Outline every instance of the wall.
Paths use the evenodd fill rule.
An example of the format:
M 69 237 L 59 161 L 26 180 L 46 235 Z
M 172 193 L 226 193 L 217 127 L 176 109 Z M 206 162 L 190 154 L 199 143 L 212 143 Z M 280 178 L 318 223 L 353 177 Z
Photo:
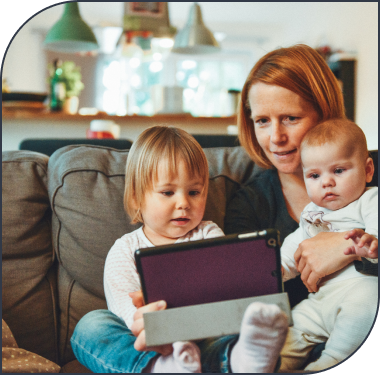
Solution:
M 234 49 L 246 49 L 251 51 L 257 59 L 267 52 L 279 46 L 288 46 L 298 42 L 316 46 L 320 43 L 328 43 L 334 48 L 355 52 L 358 60 L 357 68 L 356 113 L 356 120 L 366 134 L 370 149 L 378 148 L 378 113 L 377 109 L 378 97 L 378 2 L 287 2 L 281 3 L 243 2 L 200 2 L 204 20 L 208 27 L 214 31 L 222 31 L 228 35 L 222 43 L 223 48 Z M 48 29 L 62 14 L 62 6 L 57 6 L 40 13 L 30 20 L 18 33 L 11 44 L 4 63 L 4 75 L 8 80 L 13 90 L 40 92 L 46 91 L 44 54 L 40 47 L 41 37 L 37 29 Z M 96 3 L 82 2 L 80 7 L 83 18 L 92 26 L 107 25 L 121 26 L 123 3 Z M 6 5 L 15 7 L 11 25 L 2 35 L 9 35 L 8 40 L 22 23 L 29 17 L 52 2 L 47 0 L 38 0 L 33 7 L 29 4 L 29 13 L 20 8 L 21 0 L 15 0 Z M 171 23 L 180 28 L 185 24 L 191 2 L 171 2 L 169 6 Z M 2 52 L 7 46 L 3 37 Z

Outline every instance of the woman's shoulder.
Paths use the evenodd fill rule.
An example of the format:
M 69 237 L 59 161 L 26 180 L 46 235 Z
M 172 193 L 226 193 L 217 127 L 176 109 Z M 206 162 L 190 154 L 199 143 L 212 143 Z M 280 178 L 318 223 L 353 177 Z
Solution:
M 281 189 L 281 184 L 279 179 L 278 174 L 276 169 L 262 169 L 244 184 L 241 188 L 241 192 L 260 192 L 266 195 L 274 190 Z

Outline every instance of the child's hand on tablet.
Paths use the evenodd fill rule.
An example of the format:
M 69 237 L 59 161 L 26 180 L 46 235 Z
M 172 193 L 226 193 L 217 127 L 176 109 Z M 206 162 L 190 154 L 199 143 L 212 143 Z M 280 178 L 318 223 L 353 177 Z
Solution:
M 154 347 L 146 347 L 145 330 L 144 326 L 143 313 L 162 310 L 166 308 L 166 301 L 158 301 L 138 308 L 134 315 L 134 321 L 131 328 L 132 333 L 136 336 L 136 340 L 134 344 L 135 349 L 139 351 L 155 351 L 165 356 L 172 353 L 173 349 L 172 344 L 168 344 Z M 142 293 L 141 298 L 142 300 Z
M 141 290 L 138 291 L 129 293 L 128 295 L 132 298 L 132 302 L 133 304 L 136 308 L 140 308 L 140 307 L 144 306 L 143 295 Z

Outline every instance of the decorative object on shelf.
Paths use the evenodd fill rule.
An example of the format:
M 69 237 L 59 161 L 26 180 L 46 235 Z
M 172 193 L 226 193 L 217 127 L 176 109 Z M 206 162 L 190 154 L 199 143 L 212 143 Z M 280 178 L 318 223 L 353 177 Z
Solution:
M 61 67 L 62 63 L 60 60 L 56 59 L 53 64 L 53 67 L 51 68 L 51 72 L 49 81 L 50 85 L 50 107 L 51 111 L 58 111 L 62 110 L 63 104 L 65 100 L 66 96 L 66 87 L 62 73 L 62 69 Z
M 132 52 L 129 50 L 139 48 L 144 51 L 151 50 L 151 38 L 173 38 L 176 32 L 176 28 L 170 25 L 168 3 L 166 2 L 125 2 L 124 5 L 123 31 L 117 43 L 117 46 L 122 46 L 123 54 L 129 56 Z
M 86 139 L 120 139 L 120 126 L 115 123 L 114 121 L 110 120 L 92 120 L 90 124 L 90 129 L 87 129 L 86 134 Z
M 184 28 L 177 33 L 172 51 L 172 52 L 186 54 L 199 54 L 212 53 L 220 51 L 220 47 L 212 32 L 204 25 L 200 6 L 195 2 L 191 7 L 188 20 Z
M 50 72 L 49 76 L 50 86 L 50 109 L 53 111 L 58 111 L 62 110 L 67 113 L 72 114 L 77 113 L 79 101 L 78 96 L 85 86 L 81 80 L 80 67 L 77 67 L 73 61 L 66 61 L 62 63 L 57 59 L 54 64 L 49 66 Z
M 95 36 L 92 30 L 83 20 L 80 15 L 78 4 L 77 2 L 69 2 L 65 4 L 64 12 L 61 18 L 49 31 L 44 42 L 44 48 L 52 51 L 70 53 L 94 51 L 98 49 L 98 44 Z

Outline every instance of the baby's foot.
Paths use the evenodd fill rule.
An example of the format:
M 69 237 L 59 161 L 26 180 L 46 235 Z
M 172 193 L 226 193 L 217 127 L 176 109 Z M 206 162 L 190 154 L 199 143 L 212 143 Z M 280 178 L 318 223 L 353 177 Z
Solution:
M 157 358 L 151 369 L 151 373 L 201 373 L 200 351 L 197 345 L 192 342 L 175 342 L 173 345 L 173 353 L 169 355 L 165 356 L 161 356 Z
M 230 359 L 232 372 L 237 373 L 272 373 L 278 360 L 280 352 L 284 343 L 288 329 L 288 322 L 286 316 L 277 305 L 254 302 L 248 306 L 242 321 L 240 335 L 238 340 L 232 350 Z

